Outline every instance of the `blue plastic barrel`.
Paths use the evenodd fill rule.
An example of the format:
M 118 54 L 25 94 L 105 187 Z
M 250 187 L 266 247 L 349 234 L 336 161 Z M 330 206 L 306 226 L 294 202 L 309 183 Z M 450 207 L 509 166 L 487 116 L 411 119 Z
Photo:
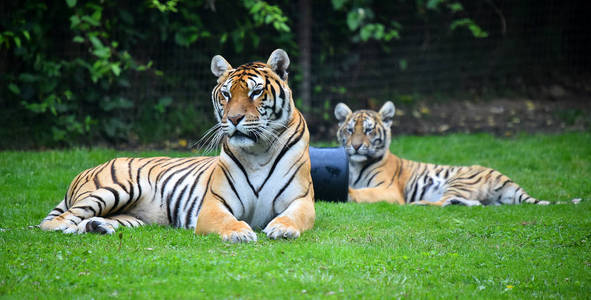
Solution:
M 315 197 L 316 200 L 335 202 L 346 202 L 348 191 L 348 159 L 345 151 L 343 147 L 324 147 L 322 148 L 310 147 L 311 170 L 311 174 L 313 182 Z

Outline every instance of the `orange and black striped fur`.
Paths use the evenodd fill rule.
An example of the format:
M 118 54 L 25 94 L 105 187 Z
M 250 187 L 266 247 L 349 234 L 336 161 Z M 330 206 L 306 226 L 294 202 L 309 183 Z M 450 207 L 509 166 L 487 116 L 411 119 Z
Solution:
M 470 206 L 477 205 L 492 205 L 528 203 L 546 205 L 549 201 L 541 201 L 530 196 L 517 184 L 506 176 L 493 169 L 480 166 L 444 166 L 418 162 L 402 159 L 389 152 L 391 137 L 391 126 L 395 111 L 393 102 L 386 102 L 379 112 L 368 110 L 360 110 L 353 113 L 345 104 L 339 103 L 335 108 L 335 115 L 339 123 L 337 137 L 340 143 L 344 146 L 349 158 L 349 200 L 355 202 L 374 202 L 383 201 L 400 204 L 417 204 L 443 206 L 458 204 Z
M 171 158 L 164 157 L 146 158 L 118 158 L 80 173 L 71 183 L 63 201 L 49 213 L 40 226 L 44 230 L 58 230 L 67 233 L 83 233 L 87 232 L 112 233 L 120 226 L 135 227 L 147 224 L 160 224 L 193 229 L 200 234 L 217 233 L 226 241 L 239 242 L 257 241 L 253 229 L 261 229 L 270 238 L 297 238 L 303 231 L 313 227 L 315 216 L 309 154 L 309 135 L 304 118 L 295 107 L 287 80 L 288 55 L 279 48 L 272 53 L 267 63 L 249 63 L 234 69 L 222 56 L 214 56 L 211 66 L 218 83 L 211 95 L 218 123 L 213 129 L 215 139 L 222 141 L 221 154 L 215 157 Z

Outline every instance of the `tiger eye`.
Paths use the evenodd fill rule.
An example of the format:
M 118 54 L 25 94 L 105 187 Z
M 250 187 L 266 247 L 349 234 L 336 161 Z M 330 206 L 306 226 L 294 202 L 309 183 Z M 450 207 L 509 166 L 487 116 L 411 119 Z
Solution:
M 251 97 L 255 97 L 259 95 L 263 92 L 263 91 L 262 87 L 261 89 L 254 90 L 251 94 Z

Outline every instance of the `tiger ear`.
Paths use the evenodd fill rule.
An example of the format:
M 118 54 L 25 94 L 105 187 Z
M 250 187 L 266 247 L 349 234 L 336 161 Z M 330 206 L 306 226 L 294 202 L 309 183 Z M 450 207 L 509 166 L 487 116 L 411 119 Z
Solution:
M 286 81 L 288 77 L 287 69 L 290 63 L 290 59 L 285 51 L 281 49 L 275 49 L 271 54 L 267 62 L 267 63 L 271 68 L 282 80 Z
M 214 75 L 219 78 L 219 77 L 223 75 L 227 70 L 232 69 L 232 67 L 222 56 L 218 55 L 217 55 L 212 58 L 211 65 L 211 70 Z
M 347 121 L 346 120 L 352 113 L 351 109 L 345 104 L 343 103 L 338 103 L 335 108 L 334 113 L 336 118 L 339 123 L 339 127 L 343 122 Z
M 379 115 L 382 121 L 386 126 L 390 127 L 392 123 L 394 115 L 395 115 L 395 110 L 396 110 L 394 105 L 391 101 L 387 101 L 381 108 L 379 111 Z

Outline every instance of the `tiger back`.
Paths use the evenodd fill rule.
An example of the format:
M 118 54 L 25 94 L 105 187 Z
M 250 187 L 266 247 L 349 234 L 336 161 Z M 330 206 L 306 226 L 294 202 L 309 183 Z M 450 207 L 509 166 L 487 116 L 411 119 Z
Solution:
M 378 112 L 370 110 L 361 110 L 353 112 L 348 106 L 340 102 L 335 108 L 335 116 L 339 123 L 337 138 L 346 151 L 349 159 L 349 202 L 374 202 L 383 201 L 400 204 L 414 204 L 444 206 L 455 204 L 470 206 L 530 203 L 542 205 L 551 204 L 547 201 L 541 201 L 530 196 L 517 184 L 508 177 L 493 169 L 480 166 L 447 166 L 418 162 L 402 159 L 389 152 L 392 120 L 395 114 L 394 103 L 387 101 Z
M 111 234 L 120 226 L 135 227 L 147 224 L 159 224 L 192 229 L 199 234 L 218 233 L 224 241 L 241 242 L 257 241 L 253 228 L 260 229 L 270 238 L 297 238 L 304 231 L 313 228 L 315 216 L 309 154 L 309 133 L 303 116 L 295 107 L 287 80 L 288 57 L 284 50 L 276 49 L 265 63 L 249 63 L 234 69 L 222 56 L 214 56 L 211 65 L 212 73 L 219 78 L 212 92 L 214 114 L 218 122 L 210 131 L 212 144 L 221 144 L 221 154 L 216 157 L 164 158 L 118 158 L 82 172 L 72 181 L 64 198 L 40 224 L 41 229 L 73 233 L 95 232 Z

